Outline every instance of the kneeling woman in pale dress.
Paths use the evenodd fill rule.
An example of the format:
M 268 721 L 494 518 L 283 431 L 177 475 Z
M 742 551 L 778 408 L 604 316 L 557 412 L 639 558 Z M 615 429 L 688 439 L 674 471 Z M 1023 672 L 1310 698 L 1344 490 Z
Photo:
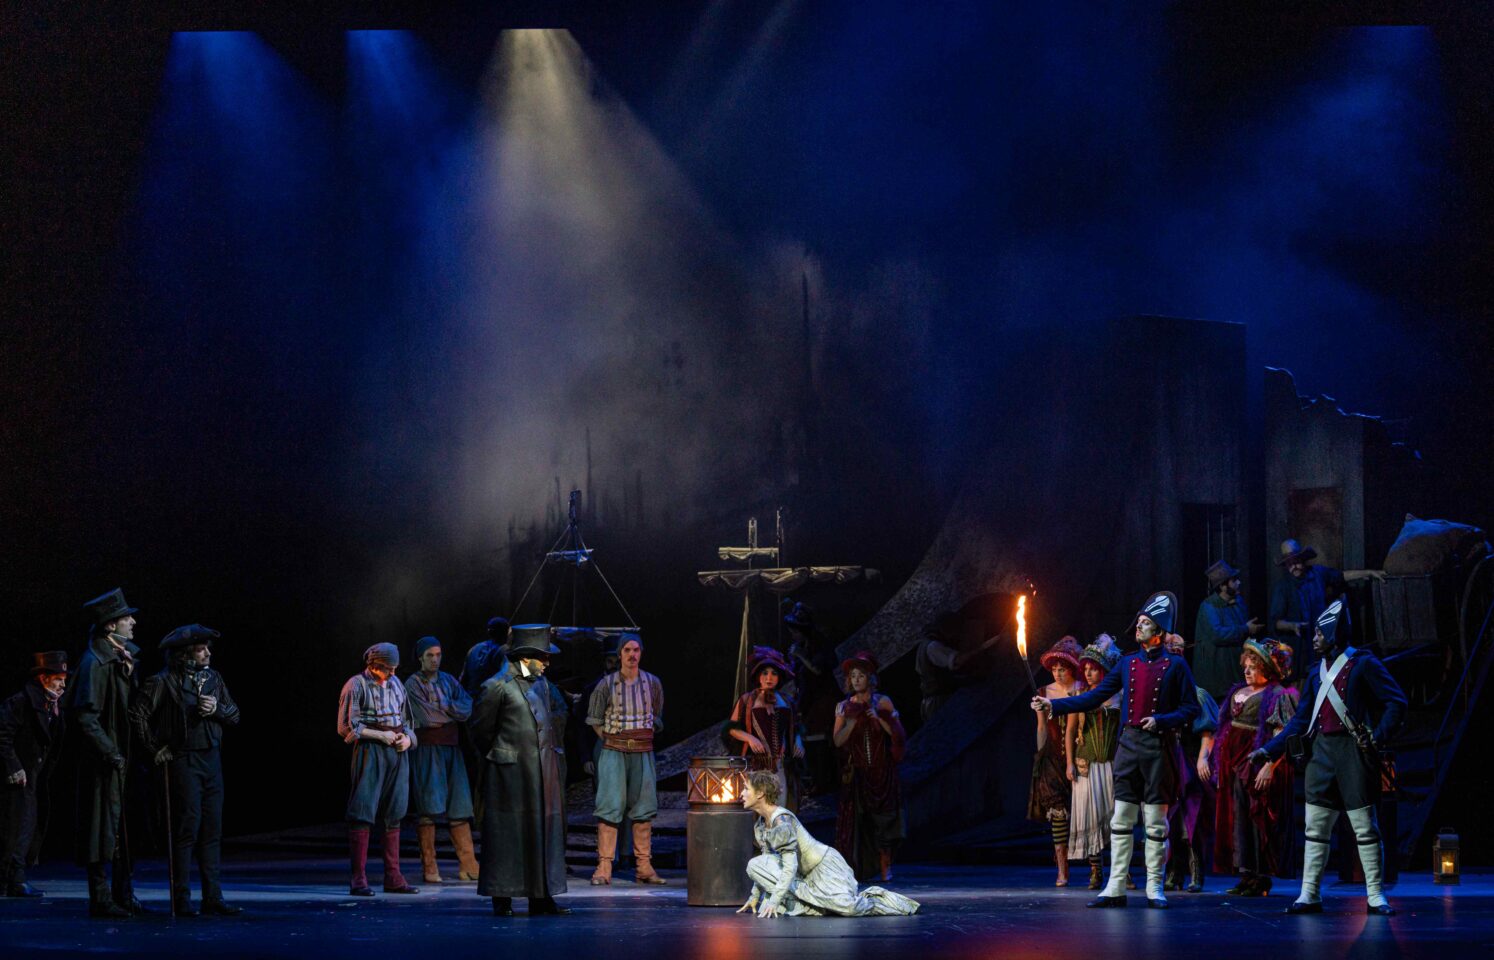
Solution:
M 759 917 L 840 915 L 844 916 L 911 915 L 920 908 L 916 901 L 874 885 L 858 893 L 855 875 L 838 850 L 816 840 L 789 811 L 780 806 L 779 782 L 771 773 L 755 772 L 750 774 L 742 798 L 742 806 L 758 815 L 753 834 L 761 854 L 749 860 L 747 871 L 754 884 L 749 899 L 738 912 L 755 911 Z

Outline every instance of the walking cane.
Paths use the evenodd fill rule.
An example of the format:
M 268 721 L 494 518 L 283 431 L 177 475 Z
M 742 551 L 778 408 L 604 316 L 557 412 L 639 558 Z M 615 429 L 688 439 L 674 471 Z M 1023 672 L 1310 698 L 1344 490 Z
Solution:
M 170 917 L 176 920 L 177 908 L 175 893 L 174 839 L 171 811 L 170 791 L 171 785 L 168 760 L 161 764 L 163 776 L 165 812 L 166 821 L 165 825 L 168 879 L 170 907 Z

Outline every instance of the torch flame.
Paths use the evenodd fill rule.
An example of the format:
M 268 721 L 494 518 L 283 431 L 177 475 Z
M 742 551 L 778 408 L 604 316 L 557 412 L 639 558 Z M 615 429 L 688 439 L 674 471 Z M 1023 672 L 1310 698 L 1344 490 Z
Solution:
M 1027 596 L 1024 594 L 1019 596 L 1016 614 L 1017 630 L 1016 645 L 1020 656 L 1025 660 L 1027 656 L 1027 633 L 1026 608 Z
M 722 783 L 721 788 L 710 796 L 710 803 L 721 803 L 728 804 L 736 801 L 736 797 L 735 784 L 734 780 L 729 779 Z

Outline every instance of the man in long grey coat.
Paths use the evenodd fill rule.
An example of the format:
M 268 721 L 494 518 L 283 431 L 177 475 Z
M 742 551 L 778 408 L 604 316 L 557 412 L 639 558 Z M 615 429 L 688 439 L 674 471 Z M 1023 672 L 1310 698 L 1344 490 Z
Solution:
M 530 915 L 557 915 L 570 913 L 553 899 L 567 890 L 565 855 L 566 818 L 563 743 L 567 706 L 564 696 L 544 676 L 552 652 L 547 625 L 514 626 L 509 655 L 513 668 L 485 682 L 471 718 L 469 731 L 482 758 L 482 836 L 478 893 L 491 897 L 495 916 L 513 916 L 513 897 L 528 897 Z

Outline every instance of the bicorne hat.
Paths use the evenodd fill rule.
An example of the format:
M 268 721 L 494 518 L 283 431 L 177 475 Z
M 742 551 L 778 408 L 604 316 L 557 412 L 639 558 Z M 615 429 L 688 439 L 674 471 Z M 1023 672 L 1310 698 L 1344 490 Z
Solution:
M 65 651 L 46 651 L 34 653 L 32 657 L 33 662 L 29 672 L 33 677 L 45 674 L 68 674 L 67 655 Z
M 159 649 L 163 651 L 193 646 L 199 644 L 211 644 L 213 639 L 221 636 L 220 632 L 199 624 L 192 624 L 186 626 L 178 627 L 169 633 L 160 641 Z
M 1350 638 L 1351 623 L 1348 609 L 1345 605 L 1343 599 L 1339 598 L 1327 607 L 1316 621 L 1316 629 L 1322 632 L 1331 650 L 1347 645 Z
M 1146 617 L 1154 622 L 1164 634 L 1174 632 L 1178 605 L 1177 597 L 1169 591 L 1159 591 L 1151 596 L 1138 612 L 1137 618 Z
M 121 589 L 116 588 L 86 602 L 84 606 L 93 626 L 100 626 L 104 624 L 138 612 L 137 608 L 129 606 Z

